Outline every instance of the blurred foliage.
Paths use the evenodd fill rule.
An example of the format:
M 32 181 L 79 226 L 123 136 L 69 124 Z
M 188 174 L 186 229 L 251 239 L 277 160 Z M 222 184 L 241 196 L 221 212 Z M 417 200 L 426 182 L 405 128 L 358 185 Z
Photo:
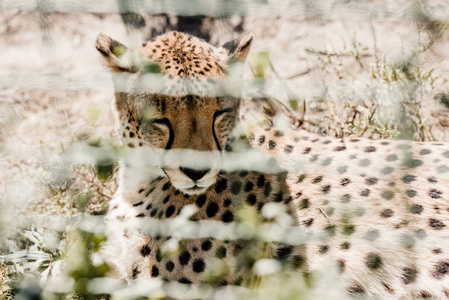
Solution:
M 373 48 L 362 47 L 355 33 L 342 52 L 308 49 L 309 57 L 324 75 L 320 95 L 312 99 L 303 99 L 295 96 L 284 79 L 280 77 L 271 61 L 269 52 L 264 50 L 252 55 L 250 62 L 254 83 L 263 97 L 264 117 L 273 123 L 279 113 L 287 114 L 293 126 L 341 137 L 354 135 L 372 138 L 397 138 L 421 140 L 434 140 L 421 113 L 422 99 L 432 98 L 449 108 L 449 92 L 439 90 L 438 81 L 444 77 L 436 72 L 438 65 L 429 67 L 428 58 L 432 49 L 443 36 L 449 25 L 448 20 L 434 13 L 421 1 L 413 1 L 408 16 L 417 30 L 421 41 L 410 49 L 405 47 L 396 53 L 380 52 L 376 45 L 376 35 L 373 27 Z M 68 227 L 61 231 L 43 227 L 30 226 L 26 228 L 17 228 L 17 234 L 0 240 L 0 299 L 38 299 L 101 299 L 109 296 L 90 293 L 89 282 L 106 275 L 110 268 L 103 263 L 95 264 L 91 258 L 100 248 L 105 239 L 104 234 Z M 38 199 L 32 208 L 26 208 L 23 214 L 34 212 L 45 214 L 66 215 L 75 218 L 84 215 L 104 215 L 108 209 L 108 203 L 117 188 L 117 162 L 110 158 L 104 157 L 91 164 L 62 164 L 55 168 L 48 168 L 49 176 L 41 180 L 48 190 L 47 196 Z M 254 291 L 247 299 L 302 299 L 309 291 L 304 280 L 280 272 L 283 263 L 264 259 L 266 255 L 259 248 L 249 245 L 244 253 L 247 260 L 261 275 L 272 276 L 273 281 Z M 337 78 L 337 85 L 356 76 L 346 63 L 348 57 L 356 63 L 367 78 L 362 93 L 331 87 L 331 79 Z M 255 238 L 256 229 L 261 224 L 253 207 L 244 207 L 238 215 L 249 241 Z M 284 101 L 269 95 L 266 81 L 273 78 L 277 80 L 287 96 Z M 55 274 L 66 280 L 65 291 L 47 288 L 45 279 Z M 216 285 L 227 271 L 225 265 L 217 265 L 208 283 Z M 46 1 L 38 1 L 41 12 L 43 30 L 48 31 L 49 8 L 43 8 Z M 97 123 L 101 114 L 99 107 L 91 107 L 88 118 L 91 123 Z M 98 148 L 103 146 L 103 141 L 80 137 L 76 142 L 82 142 Z M 322 18 L 322 13 L 318 7 L 310 7 L 309 18 Z M 158 65 L 150 64 L 144 67 L 144 73 L 160 73 Z M 118 46 L 111 50 L 118 56 L 126 53 L 126 47 Z M 343 234 L 351 235 L 355 228 L 348 222 Z M 411 247 L 414 241 L 405 235 L 403 241 L 404 247 Z M 154 114 L 150 109 L 144 112 L 145 119 L 151 120 Z M 123 19 L 130 18 L 131 14 L 122 14 Z M 306 5 L 314 6 L 313 1 L 307 1 Z M 406 164 L 415 163 L 410 159 Z

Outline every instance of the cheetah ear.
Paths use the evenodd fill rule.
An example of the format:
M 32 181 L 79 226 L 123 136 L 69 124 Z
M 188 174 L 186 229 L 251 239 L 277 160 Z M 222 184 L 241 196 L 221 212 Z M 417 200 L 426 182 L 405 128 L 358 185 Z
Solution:
M 128 48 L 124 45 L 117 41 L 104 34 L 100 33 L 97 37 L 96 42 L 96 49 L 102 54 L 111 70 L 117 72 L 131 72 L 133 73 L 138 71 L 140 67 L 139 68 L 140 55 L 136 52 Z
M 225 43 L 222 47 L 228 51 L 228 61 L 231 62 L 241 62 L 245 61 L 251 47 L 254 35 L 251 33 L 249 33 L 237 39 L 232 40 Z

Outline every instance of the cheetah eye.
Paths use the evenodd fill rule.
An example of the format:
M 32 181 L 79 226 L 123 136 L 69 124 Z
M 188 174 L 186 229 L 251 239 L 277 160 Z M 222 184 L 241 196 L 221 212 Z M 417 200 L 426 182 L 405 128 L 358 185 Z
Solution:
M 170 149 L 174 139 L 174 134 L 173 129 L 170 122 L 167 118 L 161 118 L 159 119 L 152 119 L 148 121 L 151 126 L 153 126 L 155 135 L 159 135 L 156 133 L 162 133 L 162 135 L 166 137 L 166 140 L 165 149 Z

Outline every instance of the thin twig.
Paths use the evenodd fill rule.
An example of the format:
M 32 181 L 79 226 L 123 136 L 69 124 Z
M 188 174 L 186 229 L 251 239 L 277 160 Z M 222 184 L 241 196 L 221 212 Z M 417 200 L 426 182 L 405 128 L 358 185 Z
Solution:
M 110 200 L 110 199 L 114 198 L 113 197 L 109 195 L 104 193 L 101 191 L 100 192 L 100 187 L 98 187 L 97 190 L 98 193 L 106 198 Z
M 351 54 L 347 53 L 342 53 L 330 52 L 305 48 L 306 52 L 319 55 L 328 56 L 352 56 Z M 360 54 L 357 56 L 362 57 L 369 57 L 373 56 L 373 54 L 365 53 L 364 54 Z
M 324 216 L 327 220 L 330 226 L 331 224 L 332 226 L 332 223 L 327 215 L 324 210 L 320 207 L 318 208 L 319 210 Z
M 286 78 L 289 79 L 293 79 L 297 77 L 303 76 L 311 72 L 312 69 L 311 68 L 307 68 L 307 69 L 299 73 L 294 74 Z

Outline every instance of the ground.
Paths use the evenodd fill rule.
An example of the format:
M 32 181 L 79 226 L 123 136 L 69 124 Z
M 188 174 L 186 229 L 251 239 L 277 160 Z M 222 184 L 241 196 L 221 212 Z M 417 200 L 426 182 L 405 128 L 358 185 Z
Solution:
M 15 228 L 24 226 L 28 230 L 30 226 L 13 222 L 21 216 L 50 215 L 79 216 L 83 214 L 103 214 L 107 208 L 107 201 L 115 190 L 114 176 L 108 177 L 115 167 L 107 160 L 95 167 L 78 163 L 73 164 L 73 159 L 83 162 L 83 158 L 71 156 L 71 145 L 78 141 L 93 144 L 115 144 L 113 125 L 109 107 L 113 94 L 108 75 L 94 47 L 95 36 L 101 31 L 129 45 L 139 45 L 143 40 L 144 32 L 127 30 L 118 14 L 78 13 L 58 13 L 50 14 L 2 9 L 0 31 L 2 42 L 0 93 L 0 185 L 2 209 L 1 217 L 4 224 L 13 223 L 12 227 L 3 227 L 0 255 L 15 253 L 24 247 L 30 237 L 17 237 Z M 382 1 L 377 4 L 399 12 L 393 16 L 379 16 L 370 20 L 356 13 L 351 17 L 307 15 L 294 19 L 288 18 L 247 17 L 243 25 L 243 31 L 255 33 L 255 41 L 245 79 L 265 77 L 272 80 L 255 92 L 255 87 L 248 87 L 245 95 L 259 99 L 263 96 L 269 96 L 286 104 L 298 119 L 306 124 L 310 130 L 322 130 L 331 135 L 343 133 L 377 138 L 402 136 L 419 140 L 449 141 L 449 123 L 447 87 L 448 62 L 445 58 L 449 41 L 443 17 L 418 9 L 414 18 L 409 18 L 399 3 Z M 222 35 L 212 34 L 212 41 L 223 42 L 238 34 L 215 28 Z M 4 274 L 7 268 L 3 264 L 0 274 Z M 0 283 L 7 281 L 0 275 Z M 147 23 L 154 28 L 158 24 Z

